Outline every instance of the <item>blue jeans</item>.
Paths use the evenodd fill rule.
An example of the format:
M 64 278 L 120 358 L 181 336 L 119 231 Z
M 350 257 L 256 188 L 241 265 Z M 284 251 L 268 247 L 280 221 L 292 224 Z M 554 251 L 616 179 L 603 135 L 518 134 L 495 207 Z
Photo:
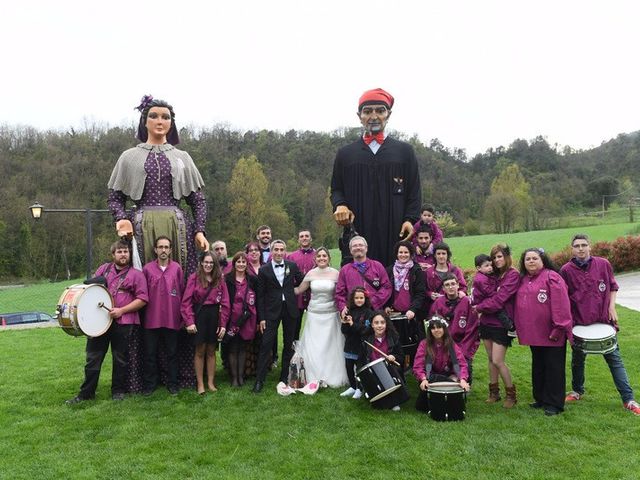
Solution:
M 619 346 L 617 346 L 613 352 L 603 355 L 610 369 L 614 383 L 624 403 L 634 399 L 634 395 L 619 350 Z M 576 392 L 582 395 L 584 391 L 585 374 L 584 374 L 586 354 L 576 349 L 572 349 L 572 360 L 571 364 L 572 372 L 572 389 Z

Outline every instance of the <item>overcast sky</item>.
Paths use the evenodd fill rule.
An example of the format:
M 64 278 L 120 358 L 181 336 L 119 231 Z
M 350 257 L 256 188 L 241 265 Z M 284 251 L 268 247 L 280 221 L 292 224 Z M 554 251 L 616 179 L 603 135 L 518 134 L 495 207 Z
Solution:
M 504 1 L 498 0 L 430 1 L 325 0 L 321 2 L 245 0 L 209 1 L 56 1 L 22 0 L 4 3 L 0 15 L 0 40 L 3 53 L 0 86 L 0 124 L 35 126 L 40 129 L 77 127 L 88 121 L 111 125 L 129 125 L 138 121 L 133 109 L 145 92 L 167 100 L 175 106 L 178 125 L 209 126 L 218 122 L 237 129 L 313 130 L 326 131 L 358 125 L 356 114 L 358 96 L 368 88 L 382 87 L 397 98 L 389 126 L 426 142 L 436 137 L 447 147 L 465 148 L 470 155 L 523 138 L 544 135 L 550 143 L 588 149 L 621 133 L 640 129 L 640 69 L 638 60 L 640 1 Z

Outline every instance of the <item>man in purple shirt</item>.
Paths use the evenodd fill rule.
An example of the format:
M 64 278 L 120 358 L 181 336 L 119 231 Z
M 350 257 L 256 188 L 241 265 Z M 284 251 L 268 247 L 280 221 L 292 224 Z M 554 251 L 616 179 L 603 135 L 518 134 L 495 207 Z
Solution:
M 113 321 L 106 333 L 98 337 L 88 337 L 86 347 L 85 379 L 78 394 L 73 398 L 65 402 L 70 405 L 95 398 L 95 392 L 98 384 L 101 367 L 106 353 L 111 345 L 113 365 L 112 382 L 112 400 L 122 400 L 126 391 L 126 379 L 128 367 L 128 341 L 134 327 L 140 324 L 138 312 L 148 301 L 148 297 L 146 281 L 142 272 L 133 268 L 130 263 L 130 248 L 127 242 L 120 240 L 111 245 L 111 251 L 113 262 L 101 265 L 96 272 L 96 276 L 105 276 L 108 289 L 113 299 L 114 305 L 109 314 Z
M 303 276 L 316 266 L 315 261 L 315 250 L 312 246 L 312 238 L 310 230 L 301 230 L 298 234 L 298 244 L 299 248 L 293 252 L 287 255 L 287 259 L 295 262 Z M 297 296 L 298 307 L 300 314 L 296 327 L 295 340 L 299 340 L 302 316 L 310 301 L 310 289 Z
M 147 282 L 149 297 L 149 302 L 145 311 L 143 324 L 144 328 L 143 335 L 145 349 L 144 360 L 144 378 L 143 395 L 148 396 L 152 394 L 158 385 L 158 344 L 161 339 L 164 343 L 167 361 L 167 388 L 172 395 L 176 395 L 178 391 L 178 363 L 177 359 L 178 335 L 181 324 L 180 308 L 184 287 L 184 278 L 183 271 L 179 263 L 171 259 L 172 244 L 169 238 L 165 236 L 156 237 L 154 250 L 157 259 L 148 263 L 142 268 Z
M 605 258 L 590 255 L 590 241 L 588 236 L 584 234 L 576 234 L 571 242 L 573 258 L 562 267 L 560 273 L 567 285 L 571 304 L 571 309 L 574 325 L 590 325 L 594 323 L 611 324 L 618 331 L 618 318 L 615 306 L 618 287 L 614 277 L 611 265 Z M 636 415 L 640 415 L 640 405 L 636 402 L 618 346 L 614 351 L 604 355 L 617 389 L 621 397 L 624 407 Z M 572 390 L 566 397 L 565 402 L 575 402 L 581 399 L 584 394 L 585 370 L 585 353 L 574 348 L 572 352 Z
M 336 287 L 336 305 L 342 316 L 346 315 L 349 294 L 355 287 L 360 286 L 365 288 L 370 298 L 373 310 L 382 310 L 391 296 L 392 287 L 385 268 L 380 262 L 367 258 L 368 244 L 363 236 L 354 236 L 349 243 L 350 252 L 353 258 L 353 262 L 345 265 L 340 270 Z

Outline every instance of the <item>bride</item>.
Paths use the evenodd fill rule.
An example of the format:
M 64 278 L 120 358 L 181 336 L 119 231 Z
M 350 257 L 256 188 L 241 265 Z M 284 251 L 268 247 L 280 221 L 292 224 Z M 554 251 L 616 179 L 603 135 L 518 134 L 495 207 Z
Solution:
M 295 293 L 299 294 L 311 287 L 311 299 L 308 307 L 305 325 L 301 341 L 302 353 L 308 380 L 324 381 L 329 387 L 339 387 L 345 385 L 348 381 L 343 359 L 344 337 L 341 332 L 339 315 L 334 300 L 335 288 L 339 271 L 329 266 L 330 260 L 329 251 L 324 247 L 319 247 L 315 254 L 316 267 L 308 272 L 300 286 L 295 289 Z

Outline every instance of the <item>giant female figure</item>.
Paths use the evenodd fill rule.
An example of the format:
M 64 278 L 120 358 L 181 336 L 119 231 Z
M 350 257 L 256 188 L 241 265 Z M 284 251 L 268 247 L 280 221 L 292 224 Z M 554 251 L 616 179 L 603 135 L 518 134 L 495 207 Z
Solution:
M 133 235 L 137 244 L 137 252 L 142 264 L 153 258 L 154 239 L 164 234 L 171 239 L 173 260 L 180 263 L 186 276 L 195 270 L 197 257 L 194 247 L 204 251 L 210 248 L 205 234 L 207 207 L 203 192 L 204 182 L 189 153 L 173 147 L 179 142 L 173 107 L 164 101 L 146 95 L 137 108 L 141 113 L 137 136 L 141 143 L 123 153 L 116 164 L 108 183 L 109 190 L 108 205 L 116 223 L 118 236 Z M 179 207 L 183 197 L 191 209 L 193 220 Z M 134 208 L 127 212 L 126 207 L 127 200 L 134 202 Z

